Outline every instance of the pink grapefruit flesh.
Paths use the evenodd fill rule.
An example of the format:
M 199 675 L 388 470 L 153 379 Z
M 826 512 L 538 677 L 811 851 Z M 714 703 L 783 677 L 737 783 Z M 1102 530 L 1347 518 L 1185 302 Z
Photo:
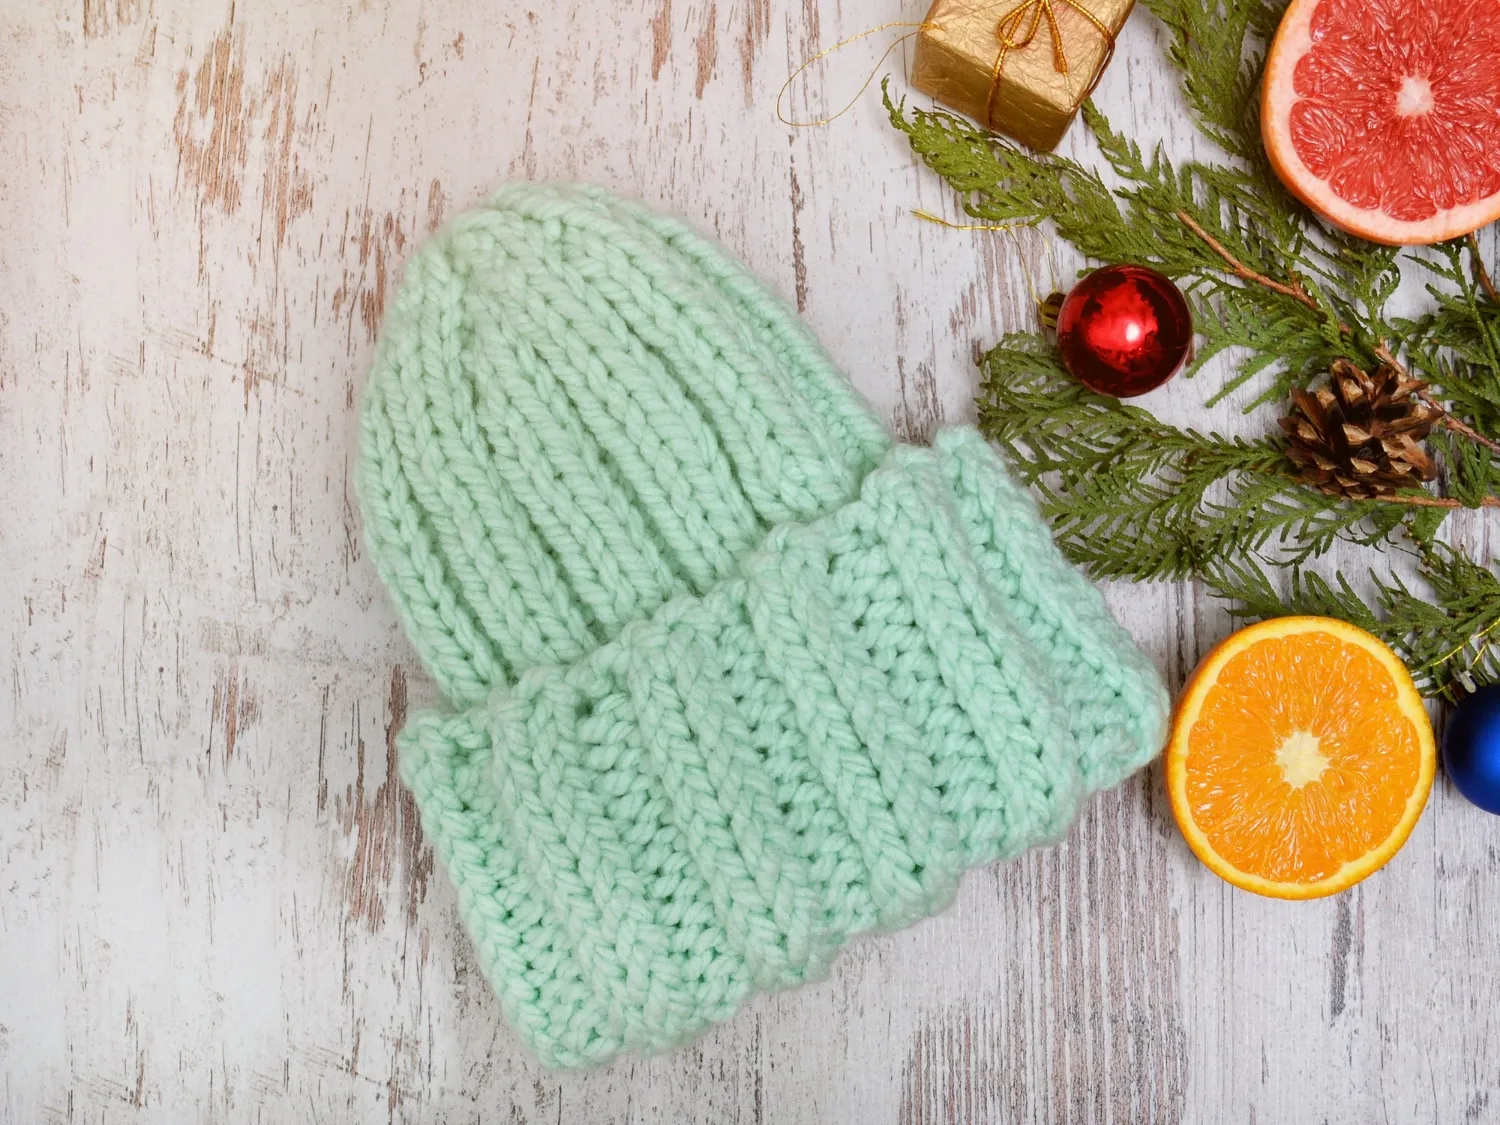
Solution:
M 1425 244 L 1465 234 L 1500 218 L 1500 0 L 1292 0 L 1270 50 L 1263 81 L 1262 132 L 1270 162 L 1293 194 L 1331 223 L 1357 236 L 1391 245 Z

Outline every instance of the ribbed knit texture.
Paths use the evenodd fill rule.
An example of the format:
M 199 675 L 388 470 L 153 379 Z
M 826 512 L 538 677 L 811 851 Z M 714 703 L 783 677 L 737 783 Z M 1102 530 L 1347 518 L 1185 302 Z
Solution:
M 1158 675 L 1052 543 L 1031 499 L 973 429 L 941 430 L 929 449 L 895 444 L 795 317 L 731 259 L 679 224 L 593 189 L 515 184 L 436 234 L 413 256 L 384 330 L 363 407 L 359 493 L 372 553 L 420 656 L 452 707 L 413 715 L 401 736 L 402 772 L 458 896 L 482 963 L 514 1024 L 546 1064 L 574 1067 L 676 1044 L 731 1016 L 751 992 L 817 979 L 852 935 L 902 926 L 946 906 L 964 870 L 1061 837 L 1089 793 L 1113 785 L 1156 754 L 1164 738 L 1168 699 Z

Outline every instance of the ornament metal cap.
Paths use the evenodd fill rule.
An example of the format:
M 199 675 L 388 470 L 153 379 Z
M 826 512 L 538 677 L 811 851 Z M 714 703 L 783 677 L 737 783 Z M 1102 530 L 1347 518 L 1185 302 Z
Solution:
M 1051 332 L 1056 332 L 1060 312 L 1066 295 L 1060 291 L 1054 291 L 1048 296 L 1038 302 L 1037 307 L 1039 321 L 1044 331 Z

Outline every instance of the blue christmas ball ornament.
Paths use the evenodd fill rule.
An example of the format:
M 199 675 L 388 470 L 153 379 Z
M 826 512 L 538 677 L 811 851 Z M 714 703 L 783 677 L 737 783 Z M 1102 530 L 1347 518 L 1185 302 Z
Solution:
M 1442 741 L 1442 754 L 1445 770 L 1456 787 L 1470 802 L 1493 814 L 1500 814 L 1500 684 L 1480 688 L 1457 705 L 1447 724 Z

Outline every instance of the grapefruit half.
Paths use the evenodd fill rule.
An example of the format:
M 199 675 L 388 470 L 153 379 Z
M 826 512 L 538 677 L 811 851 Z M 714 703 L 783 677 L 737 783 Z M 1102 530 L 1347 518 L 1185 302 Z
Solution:
M 1425 244 L 1465 234 L 1500 218 L 1500 0 L 1292 0 L 1273 42 L 1263 78 L 1262 130 L 1269 161 L 1292 193 L 1325 219 L 1356 236 L 1391 245 Z

